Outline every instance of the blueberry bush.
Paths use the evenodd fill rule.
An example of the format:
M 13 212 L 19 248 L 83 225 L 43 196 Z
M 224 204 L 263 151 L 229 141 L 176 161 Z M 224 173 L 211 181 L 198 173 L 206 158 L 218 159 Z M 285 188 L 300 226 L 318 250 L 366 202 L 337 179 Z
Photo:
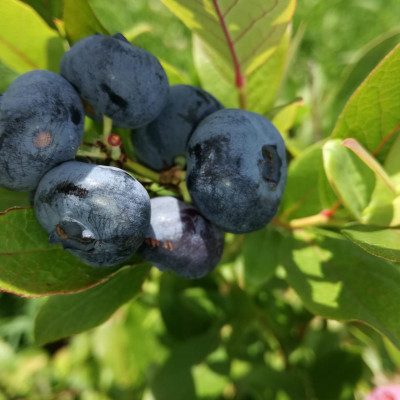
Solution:
M 0 399 L 165 400 L 303 400 L 398 399 L 400 366 L 400 157 L 400 30 L 397 19 L 400 9 L 398 0 L 372 0 L 367 2 L 272 0 L 0 0 Z

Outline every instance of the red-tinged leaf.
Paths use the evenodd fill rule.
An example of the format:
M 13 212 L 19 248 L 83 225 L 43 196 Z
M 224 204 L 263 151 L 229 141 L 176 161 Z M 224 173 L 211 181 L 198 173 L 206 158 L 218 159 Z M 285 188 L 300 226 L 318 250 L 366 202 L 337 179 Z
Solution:
M 274 53 L 280 42 L 293 15 L 297 0 L 196 0 L 192 1 L 178 0 L 162 0 L 167 7 L 184 22 L 186 26 L 190 29 L 204 41 L 208 51 L 218 55 L 219 62 L 214 65 L 224 77 L 238 88 L 244 90 L 248 76 L 262 66 Z M 245 96 L 242 92 L 241 106 L 245 107 Z
M 70 293 L 80 291 L 97 284 L 105 279 L 119 268 L 117 267 L 105 267 L 97 268 L 86 265 L 64 250 L 58 245 L 49 245 L 48 240 L 48 235 L 41 227 L 37 221 L 32 208 L 14 208 L 0 213 L 0 290 L 24 296 L 40 296 L 61 293 Z

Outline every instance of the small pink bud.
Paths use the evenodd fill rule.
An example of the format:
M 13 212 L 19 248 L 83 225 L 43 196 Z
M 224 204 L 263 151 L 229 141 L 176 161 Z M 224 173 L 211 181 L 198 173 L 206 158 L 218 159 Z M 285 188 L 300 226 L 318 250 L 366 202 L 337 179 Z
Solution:
M 121 145 L 121 139 L 119 135 L 117 134 L 113 133 L 109 135 L 108 140 L 108 144 L 113 147 L 117 147 Z
M 400 400 L 400 385 L 383 385 L 385 386 L 380 386 L 373 389 L 373 391 L 363 400 Z

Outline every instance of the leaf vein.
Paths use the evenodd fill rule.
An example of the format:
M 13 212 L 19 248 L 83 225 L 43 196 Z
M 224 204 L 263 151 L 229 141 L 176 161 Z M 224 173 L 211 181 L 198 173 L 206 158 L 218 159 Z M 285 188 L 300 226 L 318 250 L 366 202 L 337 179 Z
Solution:
M 25 63 L 30 67 L 33 69 L 39 69 L 39 66 L 38 66 L 31 60 L 26 56 L 18 49 L 12 44 L 2 37 L 0 37 L 0 42 L 4 44 L 4 46 L 5 46 L 15 54 Z
M 280 0 L 275 0 L 275 2 L 273 6 L 269 9 L 264 11 L 259 17 L 253 19 L 249 25 L 234 39 L 234 43 L 236 44 L 239 41 L 253 28 L 255 24 L 261 20 L 272 11 L 278 5 L 279 1 Z
M 236 5 L 238 4 L 239 0 L 235 0 L 228 8 L 223 15 L 224 18 L 228 17 L 227 16 Z

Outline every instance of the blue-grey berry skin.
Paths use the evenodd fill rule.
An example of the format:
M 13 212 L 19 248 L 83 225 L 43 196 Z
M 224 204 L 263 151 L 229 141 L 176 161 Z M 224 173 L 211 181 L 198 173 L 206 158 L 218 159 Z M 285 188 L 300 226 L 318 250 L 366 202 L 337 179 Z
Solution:
M 93 165 L 75 161 L 70 161 L 59 165 L 47 173 L 41 180 L 36 191 L 34 201 L 34 208 L 37 219 L 41 225 L 49 234 L 51 243 L 59 243 L 72 254 L 88 264 L 94 266 L 111 266 L 123 262 L 131 256 L 141 244 L 144 238 L 150 222 L 150 200 L 146 190 L 136 179 L 126 172 L 118 168 L 106 166 Z
M 151 199 L 151 222 L 144 241 L 138 252 L 145 260 L 150 262 L 160 270 L 172 272 L 180 276 L 191 279 L 198 279 L 208 274 L 218 263 L 222 255 L 224 240 L 222 231 L 203 217 L 196 208 L 173 197 L 166 196 Z
M 21 191 L 30 191 L 35 189 L 40 179 L 46 172 L 59 163 L 73 159 L 82 140 L 84 123 L 84 111 L 80 97 L 70 83 L 58 74 L 49 71 L 35 70 L 26 73 L 15 79 L 4 94 L 0 98 L 0 185 L 10 190 Z
M 277 212 L 286 182 L 287 168 L 284 142 L 279 132 L 267 118 L 255 113 L 238 109 L 225 109 L 216 112 L 205 119 L 193 133 L 188 143 L 187 154 L 187 187 L 195 205 L 204 216 L 224 231 L 235 233 L 244 233 L 258 230 L 270 222 Z
M 218 110 L 223 108 L 222 104 L 207 92 L 195 86 L 181 84 L 171 86 L 166 105 L 161 113 L 154 121 L 147 125 L 132 131 L 132 139 L 135 155 L 141 163 L 157 171 L 165 170 L 172 167 L 175 163 L 176 156 L 184 156 L 188 139 L 199 123 L 207 116 Z
M 151 53 L 132 45 L 121 35 L 108 36 L 97 34 L 85 38 L 77 42 L 63 55 L 60 66 L 60 74 L 71 82 L 78 91 L 86 104 L 85 111 L 91 117 L 101 121 L 104 114 L 113 120 L 114 127 L 135 128 L 147 124 L 156 118 L 166 103 L 169 88 L 168 79 L 164 70 L 158 60 Z

